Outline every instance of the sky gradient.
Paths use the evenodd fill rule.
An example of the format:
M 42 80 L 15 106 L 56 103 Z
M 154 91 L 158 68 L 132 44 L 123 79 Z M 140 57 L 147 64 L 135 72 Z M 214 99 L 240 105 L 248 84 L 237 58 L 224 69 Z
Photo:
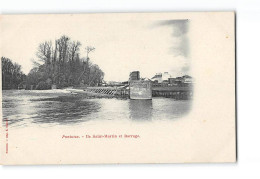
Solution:
M 26 75 L 33 66 L 32 59 L 37 59 L 36 54 L 38 46 L 41 42 L 58 39 L 61 35 L 67 35 L 73 40 L 79 40 L 82 44 L 80 51 L 82 57 L 86 56 L 85 47 L 89 45 L 95 47 L 96 51 L 90 54 L 90 60 L 101 67 L 105 74 L 105 80 L 110 81 L 128 81 L 129 73 L 136 70 L 140 71 L 142 77 L 150 78 L 159 72 L 168 72 L 174 77 L 182 75 L 189 74 L 190 69 L 189 36 L 188 38 L 189 26 L 189 20 L 140 20 L 134 19 L 125 21 L 119 20 L 108 20 L 84 18 L 76 18 L 72 16 L 68 18 L 45 18 L 45 16 L 30 17 L 22 16 L 16 16 L 2 19 L 2 34 L 1 55 L 11 59 L 22 66 L 22 70 Z

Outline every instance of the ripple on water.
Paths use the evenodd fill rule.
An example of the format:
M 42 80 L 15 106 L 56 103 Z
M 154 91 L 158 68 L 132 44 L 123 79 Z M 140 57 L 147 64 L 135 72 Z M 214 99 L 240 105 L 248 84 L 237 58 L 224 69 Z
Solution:
M 10 126 L 29 126 L 33 124 L 41 125 L 42 124 L 46 124 L 50 126 L 55 125 L 70 125 L 93 120 L 119 120 L 143 121 L 164 120 L 170 120 L 179 118 L 188 113 L 191 107 L 191 101 L 178 101 L 168 98 L 153 98 L 153 100 L 144 100 L 114 99 L 107 99 L 103 98 L 95 99 L 89 99 L 83 96 L 76 95 L 59 92 L 51 93 L 51 90 L 45 91 L 18 91 L 13 90 L 9 91 L 3 91 L 3 98 L 2 102 L 3 114 L 3 118 L 8 119 Z

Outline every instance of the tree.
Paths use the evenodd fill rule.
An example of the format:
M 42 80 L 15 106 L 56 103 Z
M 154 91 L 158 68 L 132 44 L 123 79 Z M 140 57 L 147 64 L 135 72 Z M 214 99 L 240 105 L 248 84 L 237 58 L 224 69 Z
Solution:
M 1 57 L 2 67 L 2 89 L 17 89 L 20 84 L 25 81 L 26 76 L 22 73 L 20 64 L 14 63 L 10 59 L 5 57 Z
M 36 68 L 29 73 L 28 83 L 32 85 L 36 85 L 35 80 L 39 83 L 41 81 L 46 82 L 57 85 L 58 88 L 61 88 L 69 86 L 74 86 L 79 85 L 82 80 L 86 85 L 98 85 L 103 78 L 104 74 L 101 69 L 90 61 L 89 54 L 95 50 L 95 48 L 90 46 L 86 46 L 86 58 L 80 58 L 80 51 L 81 43 L 78 41 L 73 41 L 67 36 L 63 35 L 53 43 L 50 41 L 46 41 L 40 44 L 39 45 L 36 53 L 37 59 L 32 61 Z M 41 83 L 41 86 L 44 86 L 43 83 Z M 36 77 L 32 77 L 33 74 Z M 39 79 L 34 79 L 37 77 Z

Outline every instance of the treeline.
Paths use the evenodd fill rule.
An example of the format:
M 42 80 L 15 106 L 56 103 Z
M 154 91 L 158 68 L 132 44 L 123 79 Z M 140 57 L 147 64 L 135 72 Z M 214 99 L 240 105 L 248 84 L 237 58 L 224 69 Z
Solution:
M 58 39 L 54 41 L 46 41 L 40 44 L 39 45 L 36 53 L 37 59 L 33 61 L 35 67 L 30 71 L 26 78 L 25 83 L 26 89 L 38 89 L 36 90 L 50 89 L 55 86 L 57 88 L 62 88 L 70 86 L 84 85 L 91 86 L 96 86 L 101 84 L 103 80 L 104 74 L 98 65 L 94 64 L 90 61 L 89 54 L 94 51 L 94 47 L 86 47 L 86 51 L 85 58 L 80 58 L 80 51 L 81 43 L 78 41 L 72 41 L 68 36 L 63 36 Z
M 22 73 L 20 64 L 14 63 L 10 60 L 11 59 L 5 57 L 1 57 L 2 69 L 2 89 L 16 89 L 23 86 L 23 81 L 25 85 L 26 75 Z

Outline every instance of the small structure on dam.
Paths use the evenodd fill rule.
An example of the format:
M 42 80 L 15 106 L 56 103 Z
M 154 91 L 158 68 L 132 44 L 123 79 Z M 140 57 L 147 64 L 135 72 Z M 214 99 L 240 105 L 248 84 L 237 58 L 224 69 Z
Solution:
M 130 96 L 129 94 L 130 99 L 147 99 L 151 100 L 152 98 L 152 85 L 150 80 L 140 79 L 140 73 L 139 71 L 135 71 L 130 73 L 129 84 Z

